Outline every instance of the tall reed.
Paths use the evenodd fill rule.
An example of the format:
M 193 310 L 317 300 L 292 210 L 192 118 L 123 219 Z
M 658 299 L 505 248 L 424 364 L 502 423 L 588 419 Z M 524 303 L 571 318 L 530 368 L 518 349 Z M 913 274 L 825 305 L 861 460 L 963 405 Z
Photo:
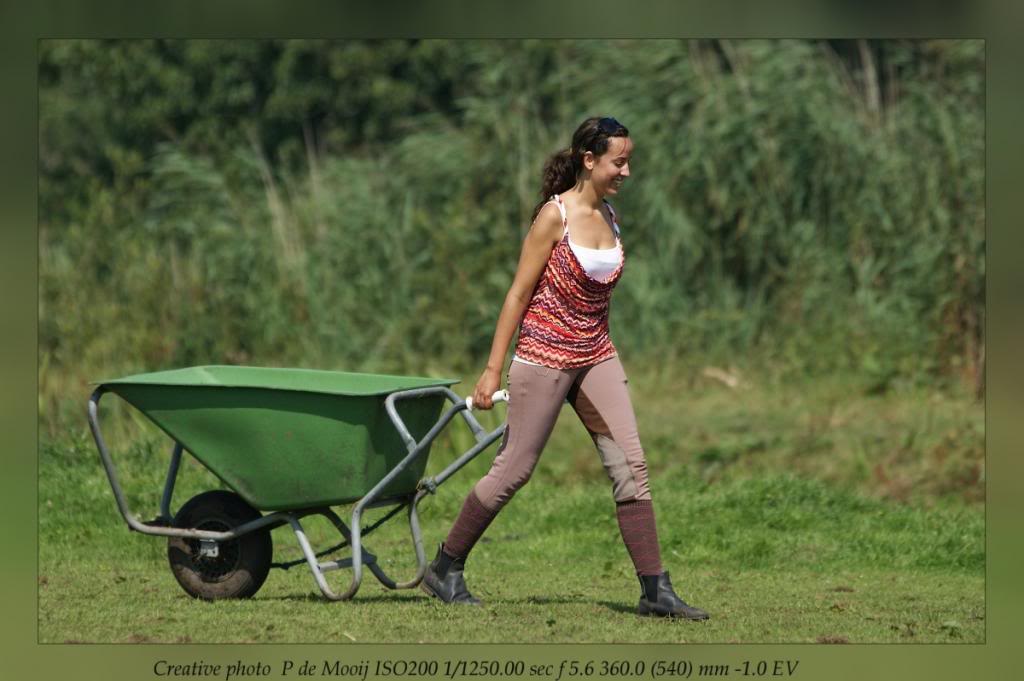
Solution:
M 780 372 L 851 372 L 864 376 L 868 391 L 886 391 L 895 380 L 940 381 L 959 376 L 979 388 L 984 361 L 983 50 L 979 41 L 870 43 L 859 47 L 879 56 L 858 65 L 820 41 L 505 41 L 499 42 L 385 41 L 378 59 L 355 43 L 279 43 L 278 75 L 311 55 L 304 82 L 292 72 L 287 87 L 332 92 L 333 101 L 363 102 L 355 110 L 327 115 L 315 97 L 292 113 L 281 98 L 220 146 L 186 136 L 157 145 L 150 156 L 124 154 L 111 178 L 95 178 L 83 204 L 55 209 L 61 155 L 71 153 L 64 131 L 68 94 L 89 84 L 85 71 L 46 79 L 41 94 L 44 169 L 40 240 L 40 369 L 43 418 L 55 417 L 70 381 L 188 364 L 226 362 L 418 373 L 475 371 L 487 352 L 500 303 L 513 275 L 545 157 L 568 142 L 574 124 L 588 114 L 612 114 L 628 124 L 636 143 L 632 180 L 617 201 L 629 264 L 612 306 L 612 338 L 629 358 L 756 365 Z M 188 63 L 173 44 L 133 50 L 177 73 L 167 52 Z M 341 53 L 364 60 L 367 73 L 341 73 Z M 270 132 L 291 121 L 295 132 L 268 147 Z M 364 126 L 362 143 L 346 131 L 348 124 Z M 242 50 L 221 58 L 225 64 L 243 64 Z M 197 112 L 194 125 L 220 125 Z

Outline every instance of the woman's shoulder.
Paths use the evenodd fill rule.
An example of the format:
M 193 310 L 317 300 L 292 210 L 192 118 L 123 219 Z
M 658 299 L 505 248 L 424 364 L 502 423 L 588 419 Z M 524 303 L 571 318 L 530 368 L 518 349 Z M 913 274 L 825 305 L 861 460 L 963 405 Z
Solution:
M 541 237 L 555 241 L 559 240 L 563 233 L 563 224 L 561 212 L 554 200 L 552 200 L 543 205 L 539 211 L 535 219 L 531 228 Z

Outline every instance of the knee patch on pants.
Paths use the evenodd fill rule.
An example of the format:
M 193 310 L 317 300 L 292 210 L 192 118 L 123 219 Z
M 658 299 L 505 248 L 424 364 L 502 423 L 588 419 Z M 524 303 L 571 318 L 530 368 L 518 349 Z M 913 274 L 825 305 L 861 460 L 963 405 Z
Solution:
M 613 498 L 617 502 L 630 501 L 636 499 L 649 499 L 650 495 L 647 489 L 646 480 L 638 481 L 630 464 L 625 450 L 609 437 L 599 434 L 594 434 L 594 440 L 599 452 L 605 470 L 612 483 Z M 646 467 L 644 463 L 644 471 L 646 475 Z

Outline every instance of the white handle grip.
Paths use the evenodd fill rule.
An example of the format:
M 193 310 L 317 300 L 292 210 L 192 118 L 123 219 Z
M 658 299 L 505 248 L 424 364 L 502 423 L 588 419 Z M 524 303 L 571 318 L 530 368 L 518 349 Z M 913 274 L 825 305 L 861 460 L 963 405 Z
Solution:
M 507 390 L 499 390 L 492 395 L 492 402 L 495 403 L 503 401 L 508 403 L 509 399 L 509 394 Z M 466 397 L 466 405 L 468 410 L 473 410 L 473 401 L 472 396 Z

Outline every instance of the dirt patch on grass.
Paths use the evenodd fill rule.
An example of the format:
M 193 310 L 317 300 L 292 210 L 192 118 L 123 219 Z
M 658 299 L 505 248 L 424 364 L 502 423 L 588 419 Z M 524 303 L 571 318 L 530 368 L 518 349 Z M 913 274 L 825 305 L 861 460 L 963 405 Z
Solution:
M 848 644 L 850 640 L 846 637 L 837 635 L 821 635 L 816 640 L 817 643 L 830 644 Z

